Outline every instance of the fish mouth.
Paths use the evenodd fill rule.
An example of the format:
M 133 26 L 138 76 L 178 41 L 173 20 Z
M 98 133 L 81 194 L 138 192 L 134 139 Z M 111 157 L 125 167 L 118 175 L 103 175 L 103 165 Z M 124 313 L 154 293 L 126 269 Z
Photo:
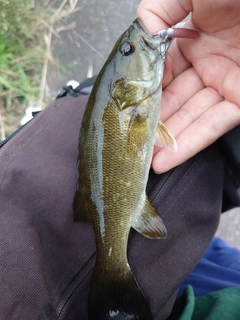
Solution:
M 133 21 L 133 26 L 136 31 L 140 34 L 141 34 L 141 42 L 143 47 L 147 47 L 153 50 L 160 50 L 161 39 L 154 38 L 152 34 L 147 30 L 142 21 L 138 18 Z
M 143 23 L 139 18 L 137 18 L 133 21 L 133 25 L 136 30 L 142 32 L 149 37 L 153 37 L 152 36 L 146 28 Z

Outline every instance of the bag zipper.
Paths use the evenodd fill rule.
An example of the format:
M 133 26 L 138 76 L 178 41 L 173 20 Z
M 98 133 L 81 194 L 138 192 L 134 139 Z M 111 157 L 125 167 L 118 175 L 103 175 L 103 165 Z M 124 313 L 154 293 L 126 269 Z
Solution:
M 1 142 L 0 143 L 0 149 L 15 136 L 29 123 L 32 119 L 25 124 L 19 128 L 4 140 Z
M 158 203 L 164 195 L 169 193 L 176 186 L 178 182 L 185 174 L 189 169 L 192 165 L 194 161 L 194 159 L 190 159 L 189 162 L 189 166 L 183 166 L 181 165 L 176 167 L 172 169 L 166 173 L 159 179 L 159 175 L 154 173 L 151 169 L 150 171 L 149 178 L 151 177 L 152 182 L 150 182 L 147 186 L 147 192 L 149 199 L 153 204 Z M 180 178 L 179 180 L 178 177 L 180 177 Z
M 68 318 L 74 310 L 72 307 L 72 304 L 76 299 L 79 295 L 79 290 L 82 284 L 90 277 L 94 267 L 95 263 L 95 255 L 96 251 L 95 248 L 92 254 L 81 269 L 76 275 L 68 286 L 64 293 L 63 293 L 62 297 L 58 303 L 56 310 L 56 314 L 57 314 L 59 320 L 69 319 Z
M 38 112 L 34 112 L 33 114 L 33 118 L 31 119 L 23 125 L 20 127 L 14 132 L 4 140 L 1 142 L 0 143 L 0 149 L 8 142 L 14 137 L 23 129 L 25 128 L 25 126 L 29 124 L 40 112 L 39 110 Z

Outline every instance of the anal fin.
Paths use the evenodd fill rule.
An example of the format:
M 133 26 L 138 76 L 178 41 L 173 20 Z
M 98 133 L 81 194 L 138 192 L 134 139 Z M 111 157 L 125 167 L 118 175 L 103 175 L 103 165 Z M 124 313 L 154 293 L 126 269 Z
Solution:
M 152 239 L 165 238 L 167 234 L 167 231 L 165 226 L 161 218 L 154 207 L 151 203 L 146 196 L 145 203 L 140 216 L 137 220 L 132 227 L 137 231 L 147 237 Z

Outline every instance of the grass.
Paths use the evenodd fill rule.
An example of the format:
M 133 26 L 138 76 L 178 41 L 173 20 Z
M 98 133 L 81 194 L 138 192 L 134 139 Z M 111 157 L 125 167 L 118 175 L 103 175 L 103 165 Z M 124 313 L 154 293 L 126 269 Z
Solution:
M 40 1 L 24 0 L 0 0 L 0 103 L 0 141 L 18 128 L 19 124 L 19 119 L 27 105 L 35 105 L 43 107 L 47 100 L 44 93 L 46 84 L 46 78 L 49 66 L 49 63 L 56 66 L 56 60 L 52 57 L 51 52 L 52 41 L 54 37 L 60 38 L 60 34 L 66 27 L 61 26 L 61 19 L 68 16 L 76 10 L 78 0 L 62 0 L 59 5 L 59 0 L 44 0 Z M 74 27 L 73 23 L 70 27 Z

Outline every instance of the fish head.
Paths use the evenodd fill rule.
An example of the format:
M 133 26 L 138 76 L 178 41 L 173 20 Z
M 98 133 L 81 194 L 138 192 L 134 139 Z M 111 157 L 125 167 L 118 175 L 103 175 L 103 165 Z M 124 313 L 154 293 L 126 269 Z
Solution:
M 166 58 L 166 52 L 172 40 L 168 39 L 163 40 L 155 37 L 148 32 L 141 20 L 137 18 L 127 30 L 122 35 L 118 40 L 112 51 L 106 64 L 107 68 L 107 73 L 111 78 L 110 88 L 112 97 L 116 100 L 121 108 L 124 108 L 131 105 L 136 105 L 145 99 L 157 90 L 161 85 L 164 69 L 164 62 Z
M 171 42 L 171 39 L 163 41 L 162 39 L 154 37 L 149 33 L 139 18 L 137 18 L 128 29 L 120 38 L 117 44 L 118 46 L 118 59 L 119 63 L 116 67 L 116 72 L 121 73 L 127 78 L 130 77 L 132 78 L 149 80 L 153 79 L 156 73 L 160 70 L 164 63 L 166 56 L 166 52 Z

